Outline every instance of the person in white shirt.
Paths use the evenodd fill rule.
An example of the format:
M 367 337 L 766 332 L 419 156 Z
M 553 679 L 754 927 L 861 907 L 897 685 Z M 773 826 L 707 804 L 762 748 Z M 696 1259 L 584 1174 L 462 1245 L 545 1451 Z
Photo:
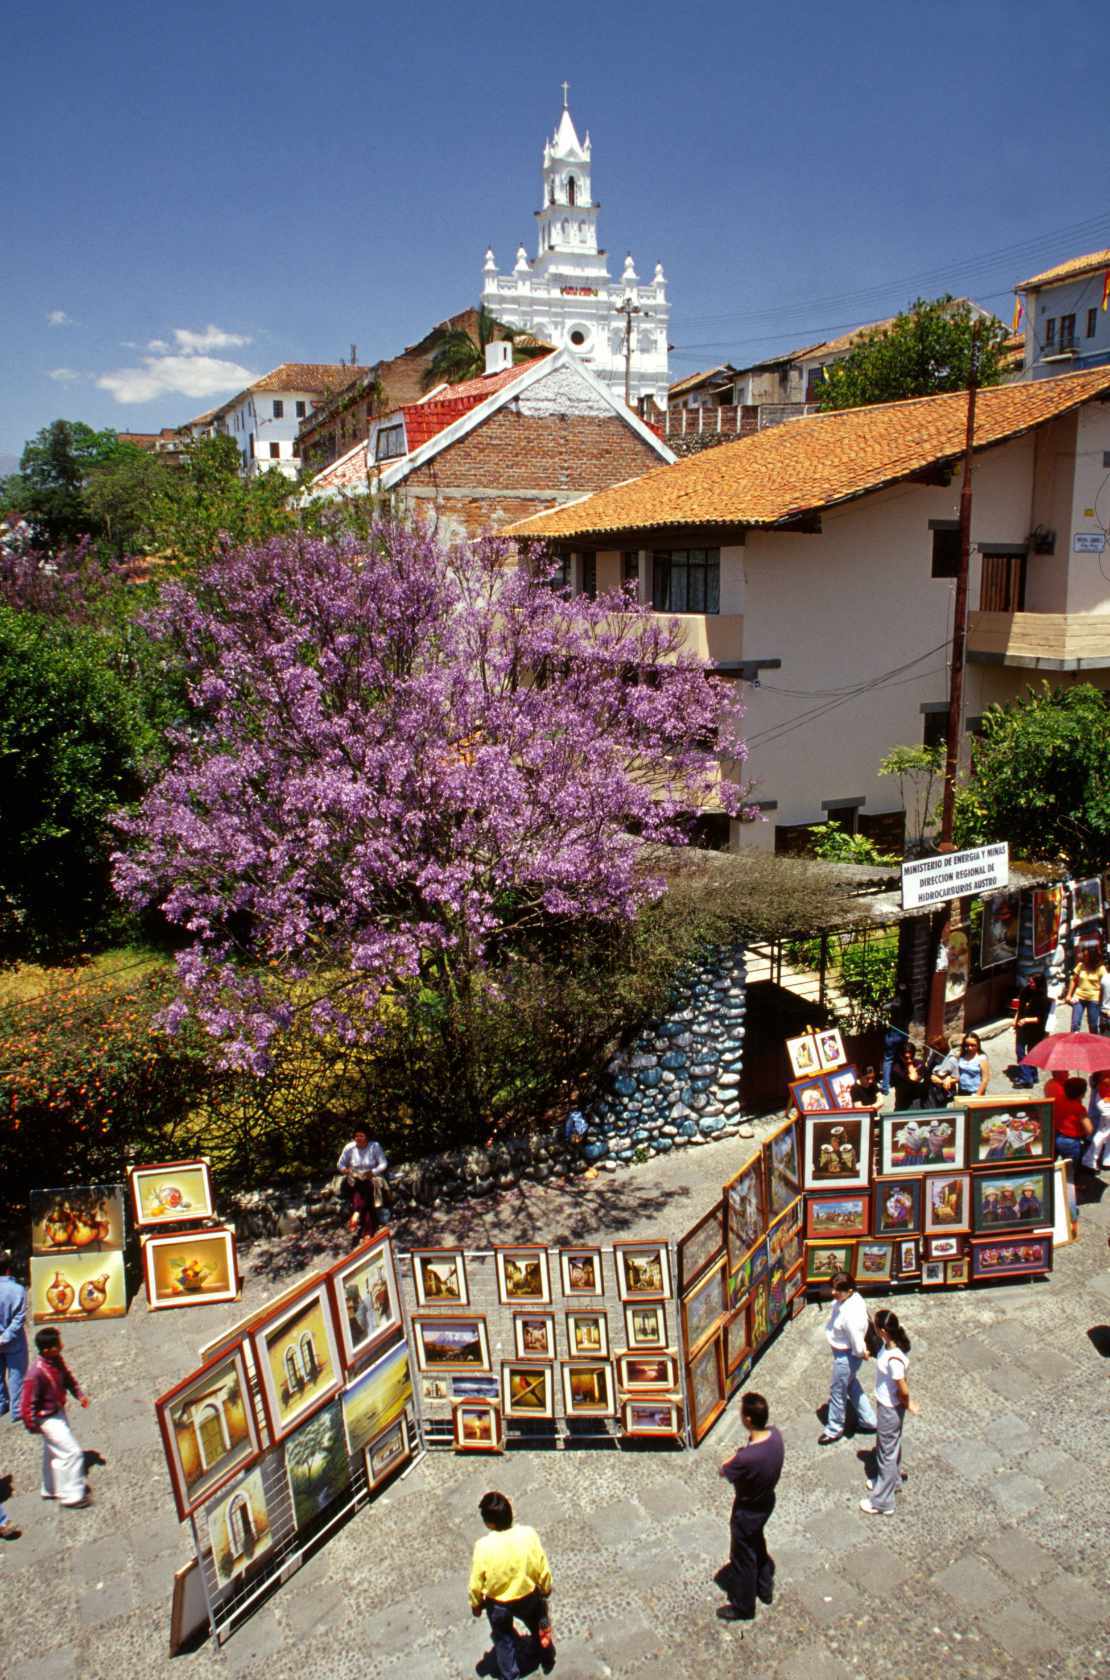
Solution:
M 353 1246 L 373 1235 L 378 1228 L 378 1210 L 382 1203 L 380 1179 L 388 1170 L 388 1162 L 380 1143 L 371 1139 L 365 1128 L 356 1128 L 352 1140 L 342 1149 L 336 1168 L 344 1177 L 352 1208 Z
M 818 1445 L 828 1445 L 841 1439 L 844 1432 L 847 1406 L 850 1401 L 855 1412 L 858 1429 L 873 1433 L 876 1428 L 876 1417 L 870 1400 L 863 1392 L 857 1376 L 860 1366 L 868 1357 L 865 1337 L 869 1320 L 866 1304 L 846 1272 L 835 1273 L 831 1281 L 833 1306 L 824 1331 L 833 1355 L 832 1377 L 824 1431 L 818 1439 Z
M 860 1501 L 860 1508 L 866 1515 L 894 1515 L 895 1495 L 902 1483 L 901 1460 L 902 1430 L 906 1412 L 916 1415 L 919 1409 L 910 1396 L 907 1381 L 908 1357 L 912 1345 L 895 1312 L 880 1308 L 874 1315 L 874 1327 L 883 1345 L 876 1357 L 877 1448 L 874 1479 L 868 1482 L 870 1493 Z
M 1092 1090 L 1087 1112 L 1094 1128 L 1081 1162 L 1084 1167 L 1095 1173 L 1110 1166 L 1110 1072 L 1093 1075 L 1091 1082 Z

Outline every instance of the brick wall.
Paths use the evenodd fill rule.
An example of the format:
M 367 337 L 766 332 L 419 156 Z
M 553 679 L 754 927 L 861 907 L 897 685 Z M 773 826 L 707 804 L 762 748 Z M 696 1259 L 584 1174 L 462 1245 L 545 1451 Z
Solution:
M 551 490 L 553 502 L 559 493 L 593 491 L 638 475 L 662 463 L 659 455 L 618 416 L 522 415 L 507 407 L 406 477 L 406 486 L 517 490 Z

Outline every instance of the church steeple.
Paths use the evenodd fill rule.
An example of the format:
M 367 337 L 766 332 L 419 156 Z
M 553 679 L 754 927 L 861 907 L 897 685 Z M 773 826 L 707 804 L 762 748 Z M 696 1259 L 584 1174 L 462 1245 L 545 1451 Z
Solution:
M 592 201 L 591 176 L 591 144 L 588 132 L 583 142 L 579 139 L 567 101 L 568 83 L 563 83 L 564 103 L 557 129 L 544 148 L 542 174 L 543 207 L 538 211 L 538 262 L 544 267 L 554 266 L 551 257 L 597 257 L 597 215 L 599 206 Z

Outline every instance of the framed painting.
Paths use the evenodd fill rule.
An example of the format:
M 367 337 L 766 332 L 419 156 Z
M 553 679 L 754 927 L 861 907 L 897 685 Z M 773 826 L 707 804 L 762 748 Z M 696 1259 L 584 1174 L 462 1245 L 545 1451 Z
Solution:
M 276 1442 L 286 1437 L 302 1420 L 328 1402 L 341 1387 L 342 1371 L 337 1338 L 326 1281 L 322 1279 L 307 1285 L 296 1299 L 249 1333 L 259 1387 L 272 1439 Z
M 925 1177 L 923 1195 L 923 1230 L 926 1237 L 956 1232 L 967 1232 L 971 1226 L 971 1175 L 967 1173 L 935 1173 Z
M 680 1291 L 685 1291 L 725 1249 L 723 1204 L 719 1203 L 713 1207 L 677 1242 L 677 1262 Z
M 450 1317 L 413 1314 L 411 1321 L 418 1366 L 423 1371 L 464 1371 L 490 1369 L 486 1321 L 481 1315 Z
M 208 1159 L 199 1157 L 177 1162 L 130 1168 L 128 1175 L 134 1221 L 138 1228 L 148 1228 L 169 1223 L 185 1223 L 214 1217 L 213 1197 Z
M 726 1323 L 724 1331 L 724 1352 L 726 1371 L 731 1376 L 747 1355 L 749 1351 L 747 1324 L 748 1315 L 747 1310 L 748 1304 L 746 1298 L 732 1313 Z
M 261 1451 L 244 1352 L 240 1347 L 201 1368 L 155 1401 L 155 1408 L 178 1514 L 182 1521 L 257 1457 Z
M 328 1271 L 327 1276 L 332 1295 L 344 1366 L 348 1371 L 359 1365 L 403 1325 L 400 1298 L 390 1239 L 383 1234 L 360 1246 Z
M 891 1282 L 894 1269 L 895 1245 L 893 1241 L 863 1240 L 855 1246 L 853 1277 L 857 1283 L 867 1285 L 887 1284 Z
M 604 1292 L 604 1276 L 601 1250 L 596 1248 L 571 1248 L 560 1251 L 560 1265 L 563 1295 L 568 1298 L 587 1297 L 601 1297 Z
M 922 1265 L 921 1272 L 921 1283 L 923 1288 L 929 1288 L 943 1286 L 946 1282 L 946 1262 L 925 1260 Z
M 870 1183 L 872 1116 L 870 1110 L 847 1110 L 835 1114 L 807 1115 L 804 1120 L 804 1182 L 807 1190 L 863 1189 Z
M 1101 918 L 1103 907 L 1102 903 L 1101 878 L 1097 876 L 1072 883 L 1072 919 L 1076 925 Z
M 972 1227 L 977 1235 L 992 1235 L 1000 1231 L 1022 1231 L 1053 1225 L 1055 1208 L 1054 1188 L 1056 1175 L 1051 1166 L 1022 1170 L 1011 1169 L 1004 1173 L 980 1172 L 973 1175 L 973 1208 Z
M 621 1390 L 629 1392 L 663 1390 L 673 1390 L 678 1387 L 679 1379 L 678 1360 L 672 1352 L 652 1354 L 624 1354 L 617 1357 L 617 1380 Z
M 443 1402 L 449 1398 L 449 1379 L 445 1377 L 421 1377 L 421 1398 L 426 1402 Z
M 350 1463 L 344 1429 L 341 1401 L 337 1398 L 299 1426 L 286 1440 L 284 1452 L 285 1468 L 297 1531 L 308 1528 L 341 1498 L 350 1485 Z
M 624 1434 L 631 1437 L 676 1437 L 681 1433 L 682 1419 L 681 1405 L 676 1401 L 657 1399 L 645 1400 L 626 1400 L 621 1407 L 621 1426 Z
M 614 1245 L 614 1261 L 616 1266 L 618 1289 L 621 1300 L 625 1302 L 643 1299 L 669 1299 L 671 1294 L 669 1254 L 665 1241 L 646 1243 L 623 1243 Z
M 841 1033 L 837 1027 L 819 1031 L 816 1035 L 820 1071 L 826 1073 L 842 1067 L 847 1060 Z
M 787 1307 L 786 1280 L 786 1267 L 781 1256 L 772 1259 L 768 1282 L 768 1296 L 767 1313 L 769 1329 L 775 1329 L 785 1316 Z
M 501 1389 L 499 1377 L 495 1375 L 452 1377 L 449 1381 L 450 1396 L 455 1399 L 481 1399 L 499 1401 Z
M 747 1339 L 750 1350 L 753 1354 L 766 1339 L 771 1330 L 770 1311 L 770 1279 L 766 1278 L 753 1286 L 748 1302 Z
M 460 1250 L 442 1249 L 412 1249 L 411 1256 L 415 1291 L 418 1307 L 466 1306 L 470 1304 L 464 1253 Z
M 825 1075 L 825 1083 L 830 1095 L 830 1108 L 842 1110 L 853 1108 L 852 1089 L 857 1084 L 859 1076 L 856 1068 L 852 1063 L 839 1070 Z
M 96 1185 L 90 1186 L 31 1190 L 29 1197 L 31 1225 L 32 1255 L 88 1254 L 122 1250 L 124 1243 L 124 1191 L 120 1185 Z
M 962 1170 L 966 1165 L 966 1115 L 963 1107 L 937 1110 L 893 1112 L 879 1116 L 880 1172 L 882 1176 L 911 1176 L 937 1170 Z
M 551 1419 L 554 1415 L 553 1376 L 554 1366 L 549 1364 L 504 1362 L 502 1366 L 502 1397 L 504 1417 L 524 1420 Z
M 142 1256 L 148 1304 L 151 1309 L 205 1305 L 236 1300 L 241 1290 L 235 1234 L 229 1227 L 197 1229 L 193 1233 L 152 1235 L 143 1239 Z
M 918 1273 L 920 1269 L 920 1245 L 917 1237 L 899 1239 L 896 1244 L 897 1262 L 897 1270 L 900 1277 L 912 1276 Z
M 566 1326 L 568 1353 L 571 1358 L 584 1358 L 607 1359 L 610 1353 L 607 1314 L 602 1310 L 575 1309 L 566 1311 Z M 652 1310 L 644 1308 L 632 1308 L 625 1311 L 642 1312 Z
M 1054 1155 L 1053 1103 L 1051 1098 L 1035 1096 L 1022 1099 L 970 1099 L 967 1104 L 968 1164 L 973 1167 L 984 1165 L 1000 1167 L 1015 1163 L 1050 1162 Z
M 612 1365 L 605 1361 L 564 1363 L 561 1370 L 564 1405 L 567 1417 L 604 1416 L 613 1415 L 616 1409 L 615 1404 Z
M 867 1235 L 869 1228 L 872 1193 L 866 1190 L 841 1195 L 823 1194 L 808 1196 L 806 1204 L 806 1237 L 812 1239 L 826 1239 Z
M 367 1482 L 371 1491 L 376 1489 L 399 1469 L 411 1456 L 412 1452 L 406 1417 L 401 1416 L 385 1431 L 364 1449 Z
M 707 1342 L 687 1365 L 687 1390 L 690 1406 L 690 1422 L 695 1444 L 701 1440 L 724 1408 L 726 1387 L 722 1335 Z
M 948 1236 L 929 1237 L 926 1242 L 927 1257 L 931 1260 L 948 1259 L 958 1258 L 963 1253 L 963 1237 L 954 1235 Z
M 519 1312 L 513 1314 L 514 1349 L 516 1358 L 554 1360 L 556 1356 L 555 1333 L 555 1318 L 552 1312 Z
M 515 1247 L 495 1248 L 495 1256 L 499 1298 L 502 1305 L 519 1306 L 534 1304 L 551 1304 L 551 1292 L 547 1248 L 541 1244 Z
M 891 1178 L 877 1178 L 872 1193 L 872 1229 L 875 1235 L 895 1237 L 920 1233 L 922 1222 L 922 1178 L 896 1176 Z
M 751 1255 L 749 1254 L 729 1273 L 728 1290 L 730 1308 L 736 1305 L 739 1300 L 746 1297 L 750 1289 L 751 1283 Z
M 788 1301 L 792 1301 L 800 1292 L 804 1291 L 806 1284 L 804 1259 L 801 1259 L 786 1275 L 786 1291 Z
M 413 1398 L 413 1379 L 408 1342 L 401 1341 L 382 1354 L 355 1378 L 342 1394 L 343 1417 L 350 1455 L 355 1456 L 399 1417 Z
M 486 1400 L 462 1400 L 454 1402 L 452 1414 L 454 1448 L 459 1453 L 500 1453 L 503 1449 L 503 1431 L 500 1404 Z
M 125 1316 L 128 1308 L 125 1263 L 123 1250 L 103 1250 L 90 1253 L 31 1257 L 29 1294 L 32 1322 L 36 1324 L 58 1324 Z
M 1053 1247 L 1051 1236 L 1041 1234 L 1037 1236 L 1018 1236 L 1000 1239 L 991 1238 L 979 1239 L 973 1238 L 970 1245 L 971 1281 L 990 1281 L 1016 1276 L 1044 1273 L 1052 1269 Z
M 750 1285 L 754 1285 L 766 1278 L 770 1265 L 770 1256 L 769 1237 L 764 1236 L 754 1247 L 746 1258 L 750 1266 Z
M 793 1105 L 799 1116 L 804 1116 L 811 1113 L 827 1113 L 835 1106 L 826 1081 L 823 1076 L 817 1074 L 789 1082 L 788 1087 Z
M 799 1195 L 773 1223 L 768 1234 L 767 1242 L 771 1263 L 779 1257 L 788 1271 L 802 1258 L 804 1245 L 805 1198 Z
M 624 1307 L 625 1331 L 626 1340 L 629 1350 L 662 1348 L 667 1345 L 667 1324 L 665 1307 L 661 1304 L 629 1304 Z
M 1020 892 L 1003 892 L 984 897 L 982 905 L 980 953 L 980 968 L 984 970 L 1014 962 L 1017 958 L 1020 920 Z
M 970 1280 L 970 1258 L 965 1255 L 945 1261 L 945 1278 L 947 1286 L 966 1286 Z
M 768 1223 L 765 1200 L 761 1153 L 757 1153 L 748 1159 L 732 1179 L 724 1186 L 727 1246 L 730 1270 L 734 1268 L 760 1238 Z
M 206 1524 L 217 1588 L 224 1589 L 246 1574 L 273 1550 L 274 1540 L 261 1469 L 256 1467 L 250 1470 L 228 1490 L 215 1498 L 206 1508 Z
M 815 1036 L 811 1033 L 804 1033 L 786 1041 L 786 1049 L 794 1080 L 802 1080 L 821 1071 L 819 1055 Z
M 784 1211 L 801 1194 L 802 1180 L 798 1143 L 798 1124 L 796 1120 L 790 1120 L 770 1137 L 763 1146 L 764 1174 L 768 1206 L 768 1218 L 773 1218 Z
M 805 1270 L 807 1283 L 826 1283 L 835 1274 L 842 1271 L 852 1275 L 853 1267 L 854 1241 L 806 1241 Z
M 720 1322 L 727 1310 L 725 1260 L 723 1255 L 681 1301 L 681 1321 L 683 1341 L 688 1353 L 692 1353 Z
M 1033 890 L 1033 958 L 1038 959 L 1052 955 L 1055 951 L 1059 940 L 1063 893 L 1063 889 L 1058 887 Z

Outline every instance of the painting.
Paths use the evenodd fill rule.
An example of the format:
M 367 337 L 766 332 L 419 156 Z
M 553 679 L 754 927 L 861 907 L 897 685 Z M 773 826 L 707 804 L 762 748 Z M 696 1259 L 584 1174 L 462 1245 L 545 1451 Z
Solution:
M 927 1252 L 929 1260 L 948 1259 L 958 1258 L 963 1251 L 963 1239 L 958 1236 L 941 1236 L 929 1238 L 927 1242 Z
M 748 1304 L 746 1298 L 733 1312 L 726 1323 L 724 1333 L 724 1352 L 726 1371 L 729 1375 L 733 1374 L 749 1352 L 747 1325 L 748 1317 Z
M 1098 876 L 1084 880 L 1075 882 L 1072 887 L 1072 917 L 1074 925 L 1101 918 L 1102 912 L 1101 880 Z
M 449 1396 L 449 1378 L 435 1378 L 421 1377 L 421 1398 L 427 1402 L 439 1402 L 446 1401 Z
M 349 1461 L 340 1399 L 336 1399 L 305 1422 L 287 1439 L 285 1447 L 285 1465 L 297 1530 L 307 1528 L 343 1496 L 350 1484 Z
M 142 1255 L 148 1304 L 151 1309 L 204 1305 L 237 1300 L 241 1288 L 234 1231 L 227 1227 L 199 1229 L 191 1233 L 150 1236 L 143 1239 Z
M 787 1305 L 786 1282 L 786 1268 L 781 1255 L 772 1260 L 768 1281 L 768 1294 L 767 1311 L 768 1327 L 773 1330 L 781 1323 L 786 1314 Z
M 497 1453 L 503 1449 L 503 1434 L 500 1405 L 488 1401 L 464 1400 L 455 1403 L 452 1414 L 454 1447 L 457 1452 Z
M 865 1188 L 870 1179 L 872 1114 L 864 1110 L 851 1110 L 834 1115 L 806 1116 L 804 1123 L 805 1145 L 805 1185 L 807 1189 Z
M 977 1235 L 991 1235 L 998 1231 L 1020 1231 L 1053 1224 L 1055 1172 L 1048 1166 L 1031 1170 L 976 1174 L 973 1183 L 973 1229 Z
M 920 1270 L 920 1251 L 918 1238 L 900 1239 L 897 1243 L 897 1269 L 900 1276 L 907 1276 L 915 1274 Z
M 786 1270 L 790 1270 L 802 1257 L 805 1199 L 799 1195 L 773 1223 L 768 1233 L 767 1244 L 772 1263 L 777 1258 L 781 1260 Z
M 817 1033 L 817 1048 L 821 1072 L 828 1072 L 840 1068 L 847 1061 L 841 1031 L 836 1028 L 822 1030 Z
M 970 1174 L 965 1173 L 950 1174 L 931 1174 L 924 1179 L 924 1210 L 923 1229 L 926 1236 L 969 1231 L 971 1222 Z
M 944 946 L 945 960 L 944 971 L 944 999 L 946 1007 L 957 1003 L 966 995 L 970 973 L 970 946 L 967 931 L 962 928 L 954 928 L 948 933 Z
M 798 1146 L 798 1128 L 796 1120 L 790 1120 L 765 1142 L 762 1150 L 765 1167 L 765 1183 L 769 1205 L 768 1214 L 772 1218 L 784 1211 L 801 1192 L 801 1170 Z
M 500 1380 L 495 1374 L 486 1376 L 452 1377 L 449 1385 L 452 1398 L 483 1399 L 497 1401 L 500 1395 Z
M 485 1318 L 480 1316 L 440 1317 L 428 1315 L 413 1315 L 411 1322 L 419 1368 L 423 1371 L 490 1369 L 490 1362 Z
M 844 1271 L 851 1275 L 853 1268 L 854 1241 L 806 1241 L 806 1283 L 825 1283 L 838 1272 Z
M 948 1260 L 945 1265 L 945 1281 L 948 1286 L 964 1286 L 968 1284 L 970 1279 L 970 1258 L 966 1255 Z
M 966 1113 L 962 1107 L 936 1110 L 898 1111 L 879 1116 L 880 1173 L 884 1176 L 912 1175 L 943 1169 L 962 1169 L 966 1164 Z
M 411 1455 L 411 1447 L 406 1418 L 402 1416 L 365 1449 L 365 1463 L 368 1487 L 373 1490 L 394 1474 Z
M 746 1255 L 765 1230 L 767 1224 L 761 1154 L 756 1154 L 749 1159 L 725 1186 L 726 1233 L 730 1271 Z
M 748 1303 L 747 1337 L 750 1349 L 754 1352 L 768 1336 L 771 1327 L 769 1314 L 770 1296 L 770 1282 L 768 1277 L 753 1286 Z
M 724 1252 L 724 1208 L 719 1202 L 693 1226 L 677 1243 L 677 1258 L 680 1290 L 685 1291 L 716 1257 Z
M 722 1335 L 709 1340 L 687 1365 L 687 1389 L 690 1405 L 690 1422 L 695 1442 L 700 1442 L 725 1406 L 725 1377 Z
M 122 1250 L 124 1241 L 124 1192 L 120 1185 L 95 1186 L 32 1190 L 29 1198 L 33 1255 L 100 1253 Z
M 398 1417 L 413 1397 L 413 1382 L 408 1342 L 400 1341 L 359 1374 L 342 1395 L 343 1418 L 350 1455 L 355 1456 Z
M 502 1365 L 502 1395 L 504 1416 L 526 1420 L 550 1419 L 554 1416 L 553 1397 L 553 1366 L 548 1364 L 521 1364 L 506 1362 Z
M 31 1256 L 30 1294 L 31 1318 L 35 1324 L 61 1324 L 85 1320 L 121 1317 L 127 1313 L 127 1300 L 124 1256 L 121 1250 L 101 1250 L 90 1253 L 74 1253 L 54 1257 Z
M 859 1076 L 855 1065 L 849 1064 L 841 1070 L 825 1075 L 825 1082 L 830 1095 L 830 1107 L 834 1109 L 849 1109 L 853 1108 L 852 1090 L 858 1081 Z
M 604 1293 L 602 1255 L 600 1249 L 590 1248 L 573 1248 L 560 1251 L 560 1264 L 563 1294 L 568 1298 L 592 1296 L 599 1297 Z
M 925 1260 L 921 1269 L 921 1282 L 923 1288 L 942 1286 L 946 1283 L 946 1262 Z
M 753 1286 L 765 1278 L 769 1270 L 770 1262 L 769 1237 L 765 1236 L 755 1246 L 747 1258 L 750 1265 L 750 1282 Z
M 875 1236 L 895 1236 L 917 1234 L 921 1229 L 922 1188 L 923 1180 L 919 1177 L 877 1178 L 872 1194 L 873 1202 L 872 1227 Z
M 739 1299 L 747 1296 L 751 1286 L 752 1258 L 750 1253 L 730 1272 L 728 1285 L 729 1301 L 730 1307 L 734 1306 Z
M 618 1356 L 617 1365 L 618 1385 L 627 1392 L 677 1389 L 679 1377 L 677 1358 L 671 1353 L 645 1354 L 628 1354 Z
M 893 1274 L 895 1245 L 893 1241 L 866 1240 L 858 1243 L 855 1250 L 855 1263 L 852 1275 L 857 1283 L 865 1285 L 885 1284 L 891 1281 Z
M 968 1163 L 972 1166 L 988 1163 L 1004 1165 L 1014 1162 L 1051 1161 L 1054 1151 L 1053 1106 L 1051 1098 L 1032 1096 L 1026 1098 L 974 1099 L 967 1104 Z
M 683 1340 L 688 1352 L 695 1350 L 725 1314 L 727 1309 L 725 1259 L 721 1257 L 681 1301 L 681 1316 Z
M 341 1385 L 342 1375 L 336 1334 L 326 1284 L 323 1280 L 314 1282 L 292 1303 L 249 1333 L 263 1404 L 274 1441 L 283 1439 L 299 1422 L 332 1398 Z
M 566 1311 L 566 1322 L 568 1351 L 571 1358 L 609 1358 L 608 1320 L 605 1311 L 576 1309 Z M 652 1312 L 657 1309 L 643 1308 L 627 1308 L 626 1313 Z
M 414 1286 L 419 1307 L 460 1306 L 470 1305 L 464 1255 L 462 1251 L 445 1249 L 413 1249 L 411 1255 Z
M 155 1408 L 179 1517 L 183 1522 L 195 1509 L 259 1455 L 260 1447 L 244 1353 L 238 1348 L 201 1368 L 155 1401 Z
M 980 967 L 984 970 L 1015 962 L 1017 957 L 1020 914 L 1020 892 L 1003 892 L 984 897 L 982 904 Z
M 626 1340 L 629 1350 L 664 1347 L 667 1343 L 667 1324 L 665 1307 L 661 1304 L 628 1304 L 624 1309 Z
M 218 1588 L 227 1587 L 264 1558 L 273 1549 L 273 1539 L 261 1468 L 255 1468 L 207 1508 L 208 1536 Z
M 1052 1267 L 1053 1244 L 1051 1236 L 1041 1235 L 1000 1239 L 973 1239 L 970 1246 L 970 1275 L 972 1281 L 989 1281 L 1024 1275 L 1033 1275 L 1049 1271 Z
M 213 1195 L 208 1161 L 202 1157 L 184 1161 L 132 1168 L 128 1175 L 135 1226 L 148 1228 L 169 1223 L 183 1223 L 211 1218 L 214 1214 Z
M 869 1228 L 871 1192 L 865 1190 L 843 1195 L 810 1195 L 806 1205 L 806 1236 L 814 1239 L 867 1235 Z
M 809 1032 L 786 1040 L 786 1049 L 795 1081 L 820 1072 L 820 1061 L 815 1036 Z
M 835 1106 L 834 1102 L 825 1079 L 820 1074 L 789 1082 L 788 1087 L 793 1105 L 800 1116 L 815 1112 L 827 1112 Z
M 371 1239 L 347 1256 L 328 1272 L 345 1369 L 349 1370 L 360 1364 L 394 1332 L 400 1328 L 402 1321 L 400 1299 L 389 1237 L 382 1235 Z
M 556 1356 L 554 1314 L 549 1312 L 539 1313 L 517 1313 L 513 1315 L 514 1344 L 516 1357 L 520 1359 L 538 1359 L 553 1360 Z
M 663 1436 L 678 1436 L 681 1431 L 681 1407 L 677 1402 L 657 1400 L 626 1400 L 621 1409 L 621 1424 L 624 1434 L 632 1437 Z
M 499 1298 L 502 1305 L 551 1304 L 551 1293 L 547 1249 L 540 1244 L 496 1249 L 495 1253 Z
M 614 1245 L 614 1259 L 617 1271 L 618 1290 L 622 1301 L 657 1298 L 669 1298 L 671 1293 L 669 1256 L 666 1243 L 655 1242 L 651 1243 L 623 1243 Z
M 615 1407 L 612 1366 L 607 1362 L 578 1363 L 565 1363 L 562 1367 L 562 1378 L 564 1405 L 568 1417 L 613 1415 Z
M 1059 939 L 1063 891 L 1059 886 L 1045 889 L 1035 889 L 1033 893 L 1033 958 L 1038 959 L 1050 956 L 1055 952 Z

